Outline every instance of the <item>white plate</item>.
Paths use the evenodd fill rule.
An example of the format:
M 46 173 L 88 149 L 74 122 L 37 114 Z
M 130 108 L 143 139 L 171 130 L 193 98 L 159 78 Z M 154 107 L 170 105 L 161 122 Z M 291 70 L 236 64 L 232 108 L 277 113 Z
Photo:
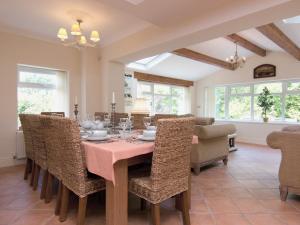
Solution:
M 155 140 L 155 136 L 153 137 L 146 137 L 142 135 L 138 135 L 138 139 L 140 140 L 149 141 L 154 141 Z
M 91 141 L 102 141 L 107 140 L 111 137 L 108 135 L 106 136 L 90 136 L 86 138 L 86 140 Z

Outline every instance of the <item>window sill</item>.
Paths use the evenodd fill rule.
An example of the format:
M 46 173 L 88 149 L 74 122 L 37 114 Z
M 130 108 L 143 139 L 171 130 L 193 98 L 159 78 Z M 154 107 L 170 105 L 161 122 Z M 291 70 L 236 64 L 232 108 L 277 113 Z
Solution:
M 292 122 L 276 121 L 270 121 L 266 123 L 262 121 L 258 121 L 242 120 L 227 120 L 217 119 L 214 121 L 218 122 L 222 122 L 231 123 L 229 122 L 236 123 L 240 123 L 257 124 L 264 124 L 269 125 L 267 124 L 276 125 L 300 125 L 300 123 L 298 122 Z

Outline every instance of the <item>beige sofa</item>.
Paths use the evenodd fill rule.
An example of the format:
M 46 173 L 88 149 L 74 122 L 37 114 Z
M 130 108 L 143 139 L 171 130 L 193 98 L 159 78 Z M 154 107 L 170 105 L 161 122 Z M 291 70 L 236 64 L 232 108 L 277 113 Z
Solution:
M 235 126 L 230 124 L 225 125 L 209 125 L 205 126 L 201 125 L 195 125 L 195 129 L 194 133 L 198 136 L 198 144 L 192 146 L 191 157 L 191 166 L 195 174 L 199 174 L 201 167 L 215 162 L 223 159 L 224 164 L 227 165 L 228 159 L 229 150 L 228 139 L 228 135 L 236 132 Z
M 282 131 L 273 132 L 267 136 L 267 141 L 268 145 L 272 148 L 281 149 L 282 155 L 279 172 L 280 192 L 280 196 L 282 201 L 286 201 L 288 193 L 292 193 L 295 194 L 300 195 L 300 126 L 291 126 L 282 129 Z

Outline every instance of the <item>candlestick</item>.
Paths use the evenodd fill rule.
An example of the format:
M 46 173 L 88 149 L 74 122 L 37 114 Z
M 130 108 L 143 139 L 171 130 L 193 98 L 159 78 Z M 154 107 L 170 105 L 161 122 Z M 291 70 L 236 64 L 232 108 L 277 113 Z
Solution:
M 116 103 L 111 103 L 112 110 L 111 111 L 111 115 L 112 129 L 112 133 L 115 134 L 116 133 L 116 129 L 115 122 L 116 124 L 115 118 L 116 120 L 115 115 L 115 113 Z
M 78 120 L 78 112 L 79 114 L 78 108 L 78 104 L 74 104 L 74 113 L 76 121 Z

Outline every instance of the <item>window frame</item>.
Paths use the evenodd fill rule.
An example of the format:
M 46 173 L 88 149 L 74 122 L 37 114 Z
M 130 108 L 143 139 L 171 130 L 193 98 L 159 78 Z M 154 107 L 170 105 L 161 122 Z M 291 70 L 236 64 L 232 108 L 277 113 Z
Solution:
M 245 83 L 236 84 L 218 85 L 214 86 L 214 115 L 217 121 L 218 120 L 239 121 L 244 122 L 242 121 L 249 122 L 261 122 L 261 118 L 260 120 L 255 119 L 254 100 L 259 94 L 256 94 L 254 88 L 255 85 L 264 84 L 276 83 L 280 83 L 282 87 L 282 92 L 280 93 L 272 93 L 273 96 L 279 96 L 281 100 L 281 115 L 279 119 L 280 120 L 274 120 L 270 122 L 288 122 L 285 117 L 286 107 L 286 97 L 289 95 L 300 95 L 300 90 L 295 90 L 289 91 L 287 87 L 288 87 L 288 83 L 300 83 L 300 79 L 290 79 L 286 80 L 277 80 L 257 82 Z M 251 96 L 250 115 L 251 115 L 250 120 L 240 119 L 230 119 L 229 111 L 229 107 L 230 99 L 231 96 Z M 216 101 L 216 88 L 225 88 L 224 96 L 225 112 L 225 118 L 217 118 Z M 250 86 L 250 93 L 244 94 L 246 93 L 240 94 L 231 94 L 231 88 L 238 87 L 242 87 L 244 86 Z
M 171 101 L 172 101 L 173 98 L 178 98 L 179 96 L 173 94 L 172 88 L 183 88 L 184 90 L 184 99 L 186 96 L 186 92 L 185 87 L 174 85 L 167 84 L 157 83 L 142 81 L 138 81 L 138 85 L 142 84 L 144 85 L 148 85 L 152 88 L 150 88 L 151 92 L 143 91 L 140 93 L 142 96 L 145 95 L 151 96 L 151 100 L 152 104 L 151 105 L 150 114 L 155 114 L 157 113 L 155 110 L 155 96 L 164 97 L 170 97 Z M 156 85 L 165 85 L 169 87 L 170 89 L 170 94 L 156 94 L 154 90 L 154 86 Z M 173 108 L 172 104 L 170 104 L 168 113 L 160 113 L 163 114 L 173 114 Z M 141 97 L 140 95 L 139 97 Z

